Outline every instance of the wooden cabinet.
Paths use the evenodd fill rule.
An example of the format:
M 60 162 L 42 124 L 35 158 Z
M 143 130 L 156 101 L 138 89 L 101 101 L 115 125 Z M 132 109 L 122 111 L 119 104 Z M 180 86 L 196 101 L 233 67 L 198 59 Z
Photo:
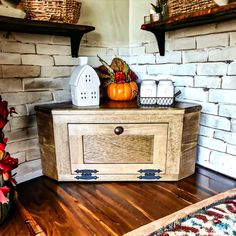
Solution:
M 200 112 L 200 106 L 192 104 L 179 103 L 173 108 L 138 108 L 135 102 L 121 103 L 107 103 L 102 104 L 99 108 L 80 108 L 74 107 L 70 104 L 56 104 L 37 106 L 36 109 L 43 173 L 47 176 L 60 181 L 146 181 L 169 180 L 178 180 L 194 173 L 196 150 Z

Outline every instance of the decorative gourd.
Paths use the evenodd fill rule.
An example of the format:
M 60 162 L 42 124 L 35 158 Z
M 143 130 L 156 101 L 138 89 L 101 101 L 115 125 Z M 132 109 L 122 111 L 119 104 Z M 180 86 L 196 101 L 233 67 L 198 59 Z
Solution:
M 107 93 L 108 97 L 112 100 L 119 101 L 128 101 L 134 99 L 136 96 L 138 91 L 138 87 L 136 83 L 133 81 L 132 81 L 128 83 L 112 83 L 107 86 Z
M 106 88 L 107 94 L 110 99 L 110 100 L 119 101 L 127 101 L 131 100 L 135 98 L 138 92 L 138 87 L 135 81 L 137 79 L 137 75 L 130 69 L 128 64 L 123 60 L 120 58 L 114 58 L 110 66 L 101 58 L 98 56 L 99 60 L 102 64 L 103 65 L 98 68 L 97 67 L 97 72 L 102 82 L 102 86 Z

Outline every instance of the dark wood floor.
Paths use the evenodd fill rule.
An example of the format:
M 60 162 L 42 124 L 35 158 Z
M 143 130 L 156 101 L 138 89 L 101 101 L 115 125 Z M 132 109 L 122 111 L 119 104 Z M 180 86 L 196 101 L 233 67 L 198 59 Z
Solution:
M 120 235 L 179 210 L 191 204 L 236 187 L 236 181 L 203 168 L 198 167 L 195 174 L 179 182 L 134 183 L 128 182 L 102 183 L 58 183 L 45 177 L 41 177 L 24 183 L 17 186 L 20 201 L 46 233 L 49 236 L 88 236 L 95 235 L 99 236 Z M 6 224 L 0 227 L 0 235 L 8 236 L 25 236 L 30 235 L 24 223 L 24 220 L 15 208 Z

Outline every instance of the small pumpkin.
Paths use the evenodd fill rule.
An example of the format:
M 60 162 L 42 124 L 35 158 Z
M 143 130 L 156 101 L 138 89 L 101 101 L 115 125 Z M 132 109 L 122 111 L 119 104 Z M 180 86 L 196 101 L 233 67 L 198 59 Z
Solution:
M 107 93 L 108 97 L 112 100 L 119 101 L 127 101 L 131 100 L 135 98 L 138 92 L 138 88 L 137 84 L 133 81 L 126 83 L 112 83 L 107 86 Z

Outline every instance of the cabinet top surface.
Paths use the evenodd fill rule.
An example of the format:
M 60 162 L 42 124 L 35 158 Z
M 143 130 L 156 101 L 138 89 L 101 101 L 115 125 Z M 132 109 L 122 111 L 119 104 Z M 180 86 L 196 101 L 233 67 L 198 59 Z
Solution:
M 168 113 L 173 113 L 180 114 L 192 112 L 201 110 L 201 106 L 199 104 L 187 103 L 178 102 L 174 104 L 174 106 L 170 108 L 160 108 L 140 107 L 138 106 L 136 100 L 132 100 L 134 101 L 125 102 L 109 101 L 101 102 L 100 106 L 94 107 L 80 107 L 74 106 L 71 102 L 63 103 L 55 103 L 35 106 L 35 110 L 47 113 L 58 114 L 64 114 L 69 113 L 73 114 L 80 113 L 94 113 L 94 114 L 102 112 L 117 112 L 119 111 L 123 113 L 128 112 L 137 112 L 154 113 L 160 111 L 164 111 Z

